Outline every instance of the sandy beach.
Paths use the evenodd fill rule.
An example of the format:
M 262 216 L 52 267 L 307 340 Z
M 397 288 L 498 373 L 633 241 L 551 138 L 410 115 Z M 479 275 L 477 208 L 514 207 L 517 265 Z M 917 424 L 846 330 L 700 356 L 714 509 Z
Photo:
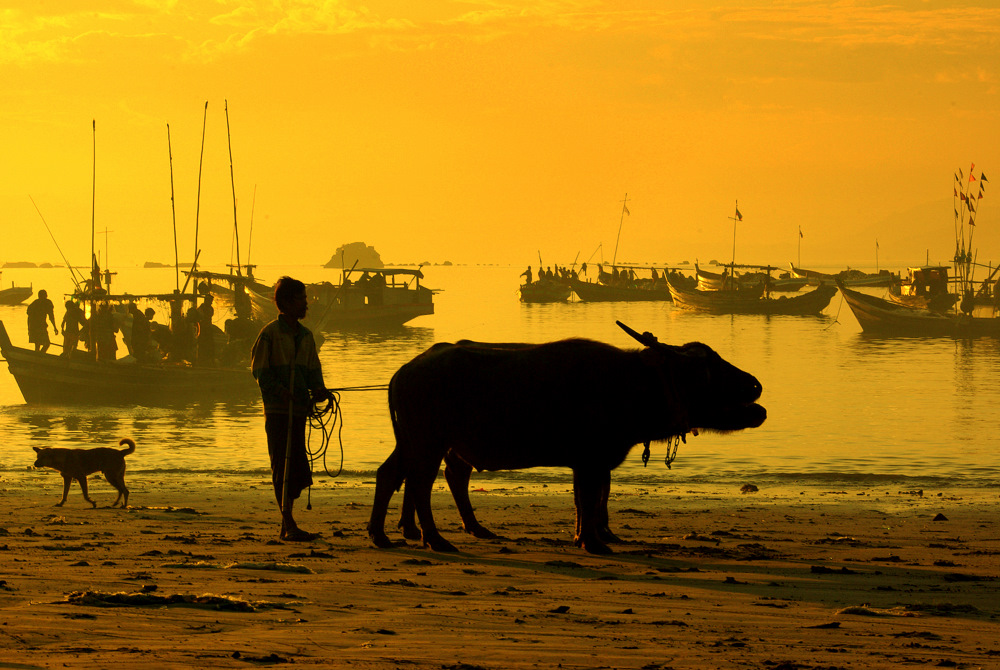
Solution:
M 768 487 L 744 494 L 739 485 L 612 489 L 611 525 L 623 540 L 608 557 L 587 554 L 573 546 L 574 511 L 568 485 L 487 486 L 472 493 L 480 520 L 504 539 L 483 541 L 462 533 L 453 503 L 440 478 L 434 493 L 436 520 L 459 553 L 437 554 L 415 544 L 388 550 L 374 549 L 365 533 L 374 482 L 321 478 L 312 491 L 312 510 L 298 502 L 299 525 L 323 535 L 308 545 L 278 542 L 276 513 L 265 477 L 130 473 L 131 509 L 90 508 L 75 485 L 64 508 L 57 507 L 62 481 L 55 472 L 28 471 L 0 477 L 0 667 L 248 667 L 289 664 L 324 667 L 485 669 L 518 668 L 766 668 L 771 670 L 921 667 L 1000 668 L 1000 531 L 995 523 L 1000 494 L 996 489 L 921 491 L 894 488 Z M 115 499 L 110 485 L 92 478 L 91 495 L 103 506 Z M 396 494 L 387 528 L 393 538 L 401 495 Z

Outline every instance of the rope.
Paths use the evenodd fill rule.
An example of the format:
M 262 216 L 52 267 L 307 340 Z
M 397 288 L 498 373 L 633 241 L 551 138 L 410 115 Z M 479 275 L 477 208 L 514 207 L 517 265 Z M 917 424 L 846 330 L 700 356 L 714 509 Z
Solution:
M 367 385 L 330 389 L 330 399 L 313 405 L 308 416 L 308 430 L 306 436 L 306 450 L 311 472 L 316 462 L 322 461 L 323 470 L 329 477 L 337 477 L 343 472 L 344 454 L 342 437 L 343 425 L 343 416 L 340 406 L 340 391 L 383 391 L 387 389 L 388 385 Z M 331 473 L 327 464 L 327 454 L 334 432 L 336 432 L 340 454 L 340 462 L 336 473 Z M 315 430 L 319 435 L 319 444 L 314 449 L 312 437 Z M 307 494 L 307 509 L 311 509 L 311 486 Z

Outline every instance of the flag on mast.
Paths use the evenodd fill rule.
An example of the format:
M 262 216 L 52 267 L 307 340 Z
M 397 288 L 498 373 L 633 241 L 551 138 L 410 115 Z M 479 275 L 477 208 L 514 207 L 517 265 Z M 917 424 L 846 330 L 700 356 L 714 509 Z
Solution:
M 736 218 L 738 221 L 742 221 L 742 215 L 737 206 L 735 212 Z

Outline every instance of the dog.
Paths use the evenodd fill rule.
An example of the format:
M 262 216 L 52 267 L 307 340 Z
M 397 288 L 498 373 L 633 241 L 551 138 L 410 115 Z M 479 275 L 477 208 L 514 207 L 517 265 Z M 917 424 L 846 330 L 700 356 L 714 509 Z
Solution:
M 135 442 L 128 438 L 122 438 L 119 442 L 119 446 L 128 444 L 128 449 L 118 449 L 107 447 L 84 449 L 32 447 L 38 455 L 34 464 L 36 468 L 47 467 L 59 471 L 63 478 L 64 483 L 62 500 L 55 506 L 63 506 L 67 499 L 71 484 L 74 479 L 79 482 L 85 500 L 96 509 L 97 503 L 88 496 L 87 476 L 100 471 L 119 494 L 111 507 L 116 507 L 120 501 L 123 509 L 128 506 L 129 491 L 124 482 L 124 476 L 126 468 L 125 457 L 135 451 Z

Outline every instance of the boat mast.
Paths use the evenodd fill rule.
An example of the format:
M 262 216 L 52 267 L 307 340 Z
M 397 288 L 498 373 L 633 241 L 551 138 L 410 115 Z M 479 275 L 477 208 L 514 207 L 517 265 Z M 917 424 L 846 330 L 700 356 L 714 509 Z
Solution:
M 736 234 L 737 222 L 742 220 L 742 216 L 738 208 L 738 200 L 736 200 L 735 213 L 734 217 L 730 217 L 734 222 L 733 242 L 732 259 L 730 267 L 730 276 L 729 280 L 732 288 L 735 289 L 736 287 L 734 275 L 735 271 L 735 260 Z
M 627 192 L 623 201 L 623 211 L 622 209 L 620 224 L 616 241 L 615 251 L 614 253 L 612 266 L 614 266 L 616 262 L 619 240 L 620 242 L 620 235 L 622 228 L 624 217 L 627 214 L 631 214 L 627 208 Z
M 95 229 L 96 207 L 96 118 L 92 122 L 92 158 L 93 162 L 92 167 L 92 201 L 91 244 L 91 276 L 92 284 L 91 289 L 95 291 L 99 281 L 99 275 L 95 271 Z
M 253 225 L 255 207 L 256 189 L 256 184 L 255 184 L 252 197 L 251 216 L 250 223 L 247 246 L 247 259 L 246 266 L 248 278 L 252 273 L 252 267 L 250 263 L 251 255 L 250 257 Z
M 171 143 L 169 123 L 167 125 L 168 154 L 171 194 L 171 203 L 175 257 L 175 287 L 178 293 L 180 289 L 179 276 L 179 257 L 177 233 L 176 220 L 176 212 L 174 182 L 172 160 L 172 147 Z M 196 249 L 197 247 L 197 221 L 196 223 Z
M 233 196 L 234 218 L 234 232 L 236 251 L 236 269 L 237 275 L 241 275 L 238 231 L 237 216 L 237 205 L 234 176 L 230 129 L 228 111 L 228 102 L 226 99 L 225 104 L 225 110 L 227 129 L 227 138 L 229 150 L 231 180 Z
M 198 244 L 200 211 L 200 199 L 205 139 L 205 132 L 207 120 L 207 115 L 208 101 L 206 101 L 204 109 L 203 120 L 203 128 L 199 164 L 198 181 L 196 199 L 196 213 L 194 243 L 194 249 L 195 259 L 192 265 L 192 272 L 197 271 Z M 176 223 L 175 225 L 175 248 L 176 246 Z

